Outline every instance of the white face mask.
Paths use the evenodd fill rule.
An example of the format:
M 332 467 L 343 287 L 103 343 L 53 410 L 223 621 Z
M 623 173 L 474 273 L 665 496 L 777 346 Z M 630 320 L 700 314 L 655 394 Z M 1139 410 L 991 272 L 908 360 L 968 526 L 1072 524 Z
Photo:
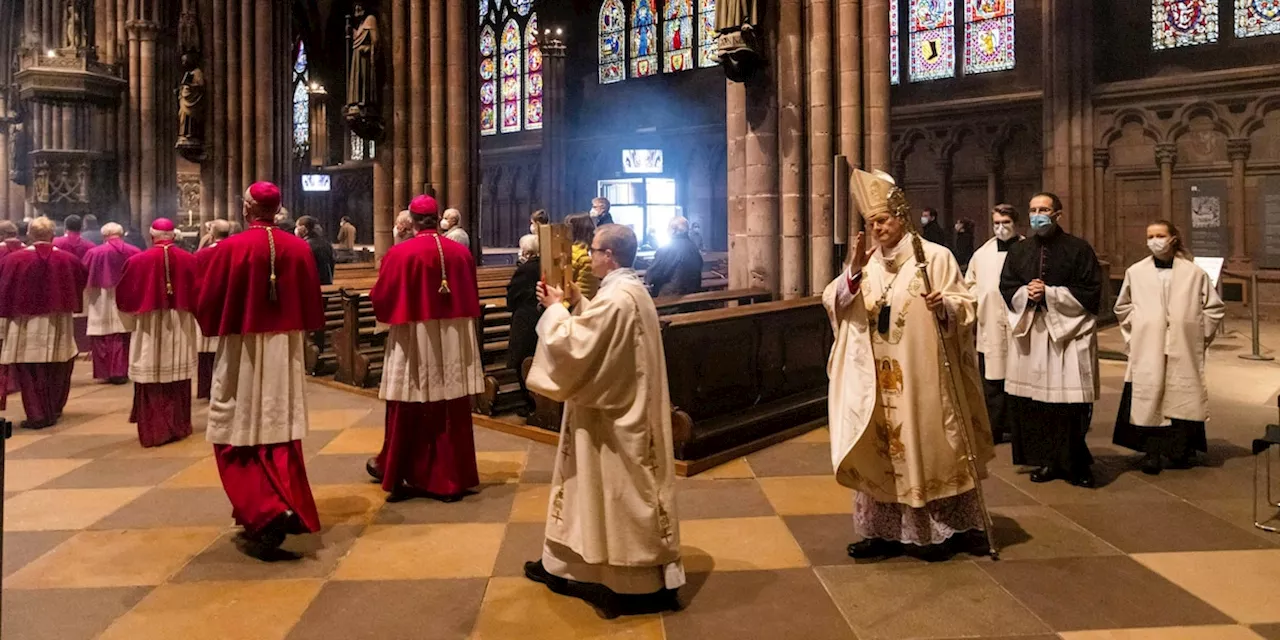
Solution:
M 530 234 L 535 235 L 537 234 L 537 224 L 535 224 L 531 223 L 529 228 Z
M 930 218 L 926 216 L 921 216 L 920 221 L 921 226 L 925 226 L 930 222 Z
M 1012 223 L 995 223 L 993 229 L 995 237 L 1002 241 L 1007 241 L 1015 236 L 1014 228 Z
M 1161 256 L 1165 255 L 1170 245 L 1170 239 L 1166 237 L 1158 237 L 1156 238 L 1149 238 L 1147 241 L 1147 246 L 1154 256 Z

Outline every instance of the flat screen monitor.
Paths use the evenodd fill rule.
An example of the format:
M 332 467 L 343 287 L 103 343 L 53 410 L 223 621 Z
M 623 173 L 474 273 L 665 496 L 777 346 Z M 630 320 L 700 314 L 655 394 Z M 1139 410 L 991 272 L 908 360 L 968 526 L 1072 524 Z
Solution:
M 326 192 L 330 191 L 331 185 L 331 176 L 326 174 L 303 174 L 301 177 L 301 184 L 303 192 Z
M 625 149 L 623 153 L 623 172 L 627 174 L 658 174 L 663 173 L 663 151 L 659 149 Z

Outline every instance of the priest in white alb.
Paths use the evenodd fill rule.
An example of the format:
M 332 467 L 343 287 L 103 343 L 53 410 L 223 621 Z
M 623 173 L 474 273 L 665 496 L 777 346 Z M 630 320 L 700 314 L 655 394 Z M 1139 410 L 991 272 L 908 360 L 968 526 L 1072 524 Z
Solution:
M 1008 321 L 1008 310 L 1001 295 L 999 286 L 1004 263 L 1010 247 L 1023 239 L 1017 231 L 1018 212 L 1011 204 L 999 204 L 991 212 L 993 236 L 971 256 L 964 283 L 977 300 L 977 348 L 986 401 L 994 442 L 1003 442 L 1010 434 L 1008 403 L 1004 387 L 1007 352 L 1011 336 Z
M 124 229 L 119 223 L 110 222 L 101 227 L 103 243 L 89 250 L 82 260 L 88 271 L 88 284 L 85 291 L 85 303 L 88 318 L 87 333 L 92 357 L 94 378 L 118 385 L 128 383 L 130 332 L 116 304 L 116 288 L 124 271 L 125 262 L 141 250 L 123 241 Z
M 851 265 L 824 290 L 823 299 L 836 336 L 829 362 L 829 413 L 833 465 L 838 483 L 855 490 L 854 526 L 862 540 L 849 546 L 849 555 L 856 558 L 887 557 L 908 552 L 930 560 L 947 558 L 959 551 L 982 552 L 986 519 L 979 481 L 994 454 L 974 345 L 975 299 L 964 285 L 957 262 L 945 247 L 920 239 L 932 290 L 929 294 L 914 252 L 909 205 L 887 174 L 855 171 L 852 192 L 878 247 L 870 253 L 864 250 L 864 234 L 858 234 Z
M 587 301 L 571 283 L 566 291 L 540 283 L 539 298 L 546 310 L 537 326 L 538 346 L 526 383 L 531 391 L 566 404 L 553 474 L 542 558 L 525 564 L 525 575 L 559 593 L 584 599 L 604 617 L 675 609 L 676 591 L 685 581 L 674 492 L 674 466 L 670 400 L 658 315 L 645 285 L 632 268 L 637 250 L 637 237 L 627 226 L 607 225 L 597 228 L 590 249 L 593 272 L 602 280 L 595 298 Z
M 127 259 L 115 293 L 117 305 L 124 315 L 125 325 L 131 327 L 129 376 L 134 382 L 134 401 L 129 421 L 137 424 L 139 439 L 142 447 L 154 447 L 186 438 L 192 433 L 191 382 L 196 366 L 197 331 L 195 317 L 197 294 L 196 258 L 175 245 L 175 225 L 171 220 L 158 217 L 151 226 L 152 247 Z
M 1208 395 L 1204 368 L 1206 351 L 1223 319 L 1225 308 L 1208 274 L 1191 260 L 1176 226 L 1162 219 L 1147 226 L 1147 244 L 1152 255 L 1129 267 L 1114 308 L 1128 352 L 1125 383 L 1112 442 L 1145 454 L 1140 467 L 1149 475 L 1158 474 L 1164 467 L 1185 468 L 1191 465 L 1197 452 L 1207 452 L 1205 424 L 1208 418 Z

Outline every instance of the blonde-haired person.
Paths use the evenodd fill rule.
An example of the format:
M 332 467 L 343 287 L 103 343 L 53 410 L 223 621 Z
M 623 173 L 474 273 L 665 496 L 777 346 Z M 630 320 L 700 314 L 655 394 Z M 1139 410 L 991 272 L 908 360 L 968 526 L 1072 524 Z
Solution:
M 1224 315 L 1224 305 L 1207 273 L 1191 260 L 1178 229 L 1168 221 L 1158 220 L 1147 226 L 1147 245 L 1151 255 L 1128 268 L 1115 308 L 1129 355 L 1124 387 L 1112 442 L 1145 454 L 1140 467 L 1147 474 L 1156 475 L 1167 465 L 1183 469 L 1193 462 L 1196 451 L 1207 451 L 1205 422 L 1208 418 L 1208 398 L 1204 372 L 1204 355 Z

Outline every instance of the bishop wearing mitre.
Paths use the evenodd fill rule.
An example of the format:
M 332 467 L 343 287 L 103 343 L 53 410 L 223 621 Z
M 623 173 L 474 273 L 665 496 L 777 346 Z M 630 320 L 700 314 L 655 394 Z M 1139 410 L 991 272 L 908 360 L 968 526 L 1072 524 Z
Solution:
M 887 174 L 855 171 L 853 190 L 859 209 L 879 246 L 867 252 L 860 232 L 850 266 L 826 288 L 822 297 L 836 336 L 829 362 L 829 409 L 833 466 L 838 483 L 855 490 L 854 524 L 861 541 L 849 546 L 849 555 L 858 558 L 894 556 L 907 552 L 929 559 L 946 558 L 961 550 L 978 550 L 977 533 L 986 527 L 977 476 L 985 476 L 985 465 L 994 455 L 974 343 L 975 299 L 965 286 L 955 258 L 945 247 L 920 239 L 926 264 L 917 264 L 906 199 Z M 921 268 L 927 272 L 933 291 L 927 295 Z M 944 367 L 944 340 L 951 367 Z M 968 464 L 971 446 L 975 464 Z
M 554 469 L 541 559 L 525 563 L 525 575 L 558 593 L 584 599 L 606 618 L 624 614 L 656 612 L 676 607 L 676 591 L 685 581 L 674 492 L 674 467 L 670 399 L 657 310 L 642 279 L 633 270 L 638 240 L 629 227 L 609 224 L 596 229 L 590 246 L 591 268 L 601 280 L 597 295 L 588 301 L 571 283 L 566 291 L 539 283 L 538 294 L 545 310 L 536 328 L 539 341 L 527 382 L 530 390 L 566 404 Z
M 124 320 L 116 301 L 116 289 L 123 274 L 126 261 L 142 250 L 123 241 L 124 229 L 119 223 L 110 222 L 101 227 L 103 243 L 89 250 L 82 260 L 88 270 L 88 283 L 85 294 L 85 304 L 88 314 L 87 332 L 92 358 L 94 378 L 118 385 L 128 383 L 130 342 L 131 333 Z
M 319 517 L 306 473 L 301 441 L 308 431 L 304 361 L 305 335 L 324 326 L 323 306 L 317 270 L 308 243 L 275 226 L 274 218 L 281 208 L 280 188 L 266 181 L 250 185 L 244 196 L 244 216 L 249 227 L 243 232 L 223 240 L 210 256 L 201 283 L 196 315 L 203 335 L 220 337 L 214 369 L 206 437 L 214 446 L 215 460 L 235 518 L 244 529 L 238 541 L 242 550 L 254 556 L 269 556 L 284 542 L 286 535 L 320 531 Z
M 142 447 L 152 447 L 187 438 L 192 432 L 191 409 L 191 380 L 195 372 L 197 337 L 195 316 L 197 293 L 196 258 L 174 244 L 175 226 L 171 220 L 159 217 L 151 226 L 152 247 L 126 260 L 115 294 L 117 305 L 125 317 L 125 326 L 131 326 L 129 377 L 134 381 L 134 398 L 130 421 L 137 424 L 139 439 Z

